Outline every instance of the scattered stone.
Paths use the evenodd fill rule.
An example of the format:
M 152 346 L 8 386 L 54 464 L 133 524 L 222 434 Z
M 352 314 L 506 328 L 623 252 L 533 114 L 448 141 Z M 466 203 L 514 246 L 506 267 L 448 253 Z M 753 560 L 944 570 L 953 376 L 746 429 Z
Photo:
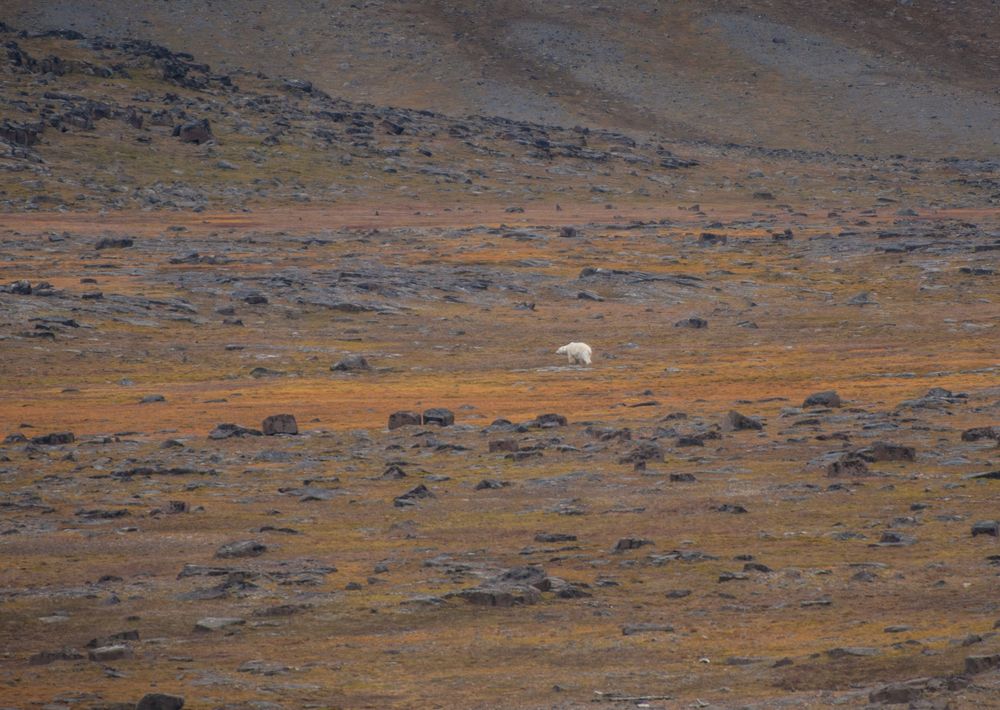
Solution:
M 206 118 L 176 126 L 173 132 L 173 136 L 180 138 L 181 142 L 192 143 L 199 145 L 205 143 L 214 139 L 209 120 Z
M 898 532 L 886 531 L 882 535 L 878 543 L 875 543 L 879 546 L 908 546 L 916 543 L 916 538 Z
M 92 661 L 104 663 L 113 661 L 132 656 L 132 650 L 126 645 L 119 644 L 117 645 L 105 646 L 94 649 L 88 652 L 88 658 Z
M 86 644 L 87 648 L 97 648 L 115 645 L 123 641 L 139 641 L 139 634 L 138 630 L 129 630 L 102 637 L 92 639 Z
M 222 630 L 245 624 L 245 619 L 234 617 L 207 617 L 198 621 L 195 625 L 194 630 L 201 632 L 210 632 Z
M 915 448 L 902 445 L 879 441 L 868 447 L 856 451 L 855 454 L 860 457 L 869 462 L 915 461 Z
M 130 238 L 122 238 L 106 237 L 99 240 L 95 245 L 95 250 L 116 249 L 128 248 L 134 246 L 134 240 Z
M 61 661 L 72 661 L 79 660 L 84 658 L 83 654 L 71 648 L 65 648 L 55 651 L 45 651 L 37 653 L 29 657 L 28 661 L 29 665 L 47 665 L 54 662 Z
M 626 455 L 619 459 L 619 463 L 626 464 L 632 464 L 643 463 L 652 461 L 663 462 L 665 454 L 663 447 L 658 442 L 646 440 L 637 443 L 635 447 Z
M 279 663 L 275 663 L 259 660 L 251 660 L 243 663 L 236 670 L 241 673 L 249 673 L 254 675 L 269 676 L 283 675 L 289 673 L 291 669 L 289 667 Z
M 269 436 L 282 434 L 295 435 L 299 433 L 296 420 L 294 416 L 290 414 L 278 414 L 269 416 L 262 421 L 262 431 L 264 435 Z
M 869 476 L 870 472 L 865 461 L 854 453 L 853 452 L 842 455 L 839 459 L 830 463 L 827 467 L 827 477 L 834 477 Z
M 923 678 L 899 683 L 890 684 L 869 692 L 869 702 L 888 705 L 913 703 L 921 698 L 925 691 L 928 679 Z
M 242 427 L 232 423 L 223 423 L 216 426 L 209 435 L 209 439 L 216 440 L 220 440 L 234 437 L 257 436 L 261 436 L 262 432 L 252 429 Z
M 744 506 L 736 504 L 723 504 L 713 509 L 719 512 L 737 514 L 744 514 L 749 511 Z
M 622 627 L 622 635 L 627 636 L 640 634 L 660 632 L 663 633 L 673 633 L 675 629 L 672 625 L 647 623 L 641 623 L 637 624 L 627 624 Z
M 537 604 L 541 599 L 541 592 L 533 586 L 526 585 L 501 588 L 478 587 L 463 590 L 448 596 L 456 596 L 463 599 L 471 604 L 479 606 L 507 608 L 517 606 Z
M 407 507 L 415 505 L 418 500 L 437 497 L 423 484 L 421 484 L 394 499 L 394 505 L 397 507 Z
M 683 319 L 674 323 L 674 327 L 697 329 L 703 329 L 708 327 L 708 321 L 699 317 L 691 317 L 689 318 Z
M 519 444 L 517 440 L 513 439 L 502 439 L 500 440 L 491 440 L 488 445 L 488 449 L 490 453 L 503 452 L 517 452 L 519 449 Z
M 803 408 L 814 407 L 828 407 L 832 408 L 842 406 L 842 401 L 838 394 L 833 390 L 814 393 L 808 396 L 804 401 L 802 406 Z
M 556 427 L 567 426 L 568 422 L 567 418 L 562 415 L 554 413 L 540 414 L 534 419 L 527 423 L 526 426 L 536 428 L 552 428 Z
M 673 473 L 669 475 L 669 482 L 696 482 L 696 478 L 694 474 L 688 473 Z
M 722 572 L 718 578 L 718 583 L 723 583 L 731 581 L 745 581 L 750 579 L 748 574 L 741 572 Z
M 886 633 L 904 633 L 912 630 L 913 627 L 908 625 L 893 625 L 884 628 L 883 631 Z
M 753 430 L 763 430 L 763 425 L 759 420 L 748 417 L 734 410 L 730 410 L 726 416 L 724 424 L 730 431 Z
M 871 292 L 863 291 L 850 298 L 847 302 L 848 305 L 866 306 L 867 305 L 878 305 L 875 297 Z
M 267 551 L 267 546 L 260 542 L 255 540 L 245 540 L 225 544 L 216 550 L 215 557 L 220 558 L 232 558 L 255 557 L 260 555 Z
M 653 541 L 647 539 L 632 537 L 626 537 L 618 540 L 613 549 L 613 552 L 623 552 L 629 550 L 637 549 L 647 545 L 654 545 Z
M 576 535 L 560 533 L 537 533 L 534 537 L 534 541 L 545 543 L 569 542 L 576 541 L 578 539 Z
M 356 354 L 351 354 L 343 358 L 335 364 L 330 367 L 331 371 L 341 371 L 345 372 L 356 371 L 370 371 L 372 368 L 364 356 Z
M 849 657 L 869 657 L 879 655 L 880 653 L 879 649 L 868 647 L 838 647 L 825 651 L 830 658 L 839 659 Z
M 474 488 L 475 490 L 500 489 L 511 485 L 511 483 L 509 482 L 492 479 L 482 479 Z

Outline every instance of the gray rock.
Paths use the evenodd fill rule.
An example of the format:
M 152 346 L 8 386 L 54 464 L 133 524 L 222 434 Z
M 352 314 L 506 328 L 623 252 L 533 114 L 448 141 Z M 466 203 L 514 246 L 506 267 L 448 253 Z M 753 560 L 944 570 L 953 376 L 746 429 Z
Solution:
M 915 461 L 915 449 L 912 447 L 886 442 L 879 441 L 866 448 L 860 449 L 854 453 L 869 462 L 905 461 Z
M 841 407 L 842 401 L 838 394 L 833 390 L 814 393 L 808 396 L 804 401 L 802 407 Z
M 637 549 L 645 546 L 654 544 L 652 540 L 633 537 L 625 537 L 618 540 L 613 549 L 613 552 L 623 552 L 629 550 Z
M 136 705 L 135 710 L 181 710 L 185 702 L 183 697 L 159 693 L 152 693 L 144 696 Z
M 242 427 L 232 423 L 224 423 L 216 426 L 209 435 L 209 438 L 213 440 L 220 440 L 234 437 L 257 436 L 263 435 L 260 431 Z
M 54 662 L 61 661 L 72 661 L 82 659 L 84 656 L 73 648 L 65 648 L 55 651 L 45 651 L 34 654 L 28 658 L 29 665 L 47 665 Z
M 763 430 L 763 425 L 759 420 L 748 417 L 734 410 L 730 410 L 726 416 L 724 424 L 729 429 L 733 431 L 750 430 Z
M 1000 523 L 996 520 L 987 520 L 974 523 L 971 530 L 972 537 L 975 537 L 979 535 L 986 535 L 996 537 L 1000 537 Z
M 132 651 L 128 646 L 121 644 L 105 646 L 94 649 L 88 652 L 89 660 L 97 662 L 108 662 L 132 656 Z
M 335 364 L 330 367 L 331 371 L 368 371 L 372 369 L 365 357 L 357 354 L 352 354 L 343 358 Z
M 689 318 L 683 319 L 674 323 L 674 327 L 697 329 L 703 329 L 708 327 L 708 321 L 699 317 L 691 317 Z
M 198 621 L 195 625 L 194 630 L 202 632 L 210 632 L 222 630 L 245 624 L 245 619 L 234 617 L 206 617 Z
M 422 417 L 422 423 L 425 425 L 437 425 L 443 427 L 454 425 L 454 413 L 447 409 L 443 408 L 432 408 L 424 411 Z
M 830 463 L 827 467 L 827 477 L 835 477 L 866 476 L 871 474 L 865 461 L 852 452 L 843 455 L 838 459 Z
M 1000 654 L 994 654 L 992 655 L 979 655 L 966 657 L 964 665 L 965 673 L 969 675 L 974 675 L 982 673 L 998 667 L 1000 667 Z
M 896 704 L 907 704 L 918 700 L 924 693 L 928 679 L 916 679 L 900 683 L 893 683 L 871 691 L 869 695 L 869 702 L 889 705 Z
M 481 606 L 507 608 L 517 606 L 535 604 L 541 600 L 541 592 L 534 587 L 526 585 L 519 587 L 514 586 L 502 588 L 479 587 L 466 589 L 448 596 L 456 596 L 474 605 Z
M 882 535 L 878 543 L 875 543 L 879 546 L 908 546 L 916 543 L 916 538 L 898 532 L 886 531 Z
M 279 414 L 269 416 L 263 420 L 262 425 L 263 435 L 270 436 L 281 434 L 296 435 L 299 433 L 296 420 L 294 416 L 290 414 Z
M 394 505 L 397 507 L 406 507 L 415 505 L 418 500 L 437 497 L 423 484 L 421 484 L 394 499 Z
M 638 624 L 627 624 L 622 627 L 622 635 L 627 636 L 648 633 L 654 633 L 658 632 L 665 633 L 673 633 L 675 629 L 672 625 L 664 624 L 640 623 Z
M 868 647 L 836 647 L 825 652 L 830 658 L 837 659 L 849 657 L 869 657 L 879 655 L 880 653 L 879 649 Z
M 181 141 L 200 145 L 214 139 L 209 120 L 207 118 L 176 126 L 173 132 L 174 137 L 178 137 Z
M 244 540 L 226 544 L 220 547 L 215 553 L 215 557 L 224 559 L 233 558 L 256 557 L 266 552 L 267 546 L 260 542 L 255 540 Z
M 866 306 L 867 305 L 877 305 L 877 302 L 874 296 L 871 292 L 864 291 L 859 293 L 852 297 L 847 302 L 848 305 Z
M 75 437 L 73 433 L 69 432 L 58 432 L 32 437 L 31 442 L 38 445 L 52 446 L 69 444 L 75 442 Z
M 290 672 L 290 668 L 282 664 L 258 660 L 251 660 L 243 663 L 237 668 L 237 672 L 244 673 L 249 673 L 254 675 L 271 676 L 283 675 Z
M 422 421 L 420 413 L 409 411 L 397 411 L 390 415 L 388 421 L 388 429 L 393 430 L 403 426 L 420 425 Z
M 99 240 L 95 245 L 96 250 L 128 248 L 134 246 L 134 240 L 130 238 L 124 238 L 106 237 Z

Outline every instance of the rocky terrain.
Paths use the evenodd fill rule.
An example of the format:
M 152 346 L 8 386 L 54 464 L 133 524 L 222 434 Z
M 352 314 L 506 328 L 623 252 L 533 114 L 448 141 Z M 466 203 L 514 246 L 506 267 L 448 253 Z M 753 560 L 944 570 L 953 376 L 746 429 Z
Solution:
M 423 109 L 411 101 L 369 103 L 308 75 L 204 64 L 200 56 L 74 24 L 64 13 L 57 31 L 3 28 L 0 82 L 0 588 L 0 708 L 549 708 L 1000 707 L 1000 380 L 999 376 L 1000 166 L 985 122 L 954 138 L 969 151 L 826 150 L 822 142 L 719 141 L 667 130 L 664 124 L 598 123 L 571 106 L 544 119 Z M 776 9 L 764 20 L 698 19 L 719 31 L 766 38 L 786 16 Z M 594 347 L 592 367 L 570 366 L 555 348 L 579 339 Z M 506 41 L 550 44 L 541 19 L 528 16 Z M 986 101 L 976 74 L 947 85 L 973 102 Z M 9 15 L 10 23 L 58 12 L 44 3 Z M 572 35 L 559 35 L 552 61 L 579 50 Z M 967 57 L 988 60 L 988 41 L 971 42 Z M 88 21 L 115 24 L 105 3 Z M 902 58 L 914 52 L 905 33 L 896 38 Z M 940 63 L 946 77 L 966 60 Z M 620 91 L 646 92 L 626 77 Z

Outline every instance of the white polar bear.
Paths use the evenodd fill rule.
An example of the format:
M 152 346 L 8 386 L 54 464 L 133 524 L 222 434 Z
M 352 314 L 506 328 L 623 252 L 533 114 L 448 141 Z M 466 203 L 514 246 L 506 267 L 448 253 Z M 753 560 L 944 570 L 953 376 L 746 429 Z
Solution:
M 578 364 L 591 365 L 592 348 L 584 342 L 572 342 L 557 349 L 556 354 L 563 354 L 567 355 L 569 364 Z

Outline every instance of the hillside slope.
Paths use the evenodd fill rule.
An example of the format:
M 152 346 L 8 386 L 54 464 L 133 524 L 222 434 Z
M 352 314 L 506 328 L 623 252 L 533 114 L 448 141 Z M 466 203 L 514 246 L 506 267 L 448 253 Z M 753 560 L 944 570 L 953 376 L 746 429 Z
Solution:
M 548 123 L 659 131 L 677 138 L 842 152 L 977 157 L 1000 155 L 1000 102 L 995 77 L 1000 74 L 1000 5 L 994 0 L 975 0 L 958 4 L 903 0 L 814 3 L 798 0 L 634 2 L 606 5 L 579 0 L 545 4 L 536 0 L 503 0 L 486 4 L 432 0 L 310 1 L 300 3 L 155 1 L 46 2 L 10 0 L 0 19 L 31 30 L 74 29 L 88 35 L 144 38 L 193 54 L 226 72 L 238 66 L 310 80 L 328 93 L 356 101 L 433 110 L 456 115 L 475 113 Z

